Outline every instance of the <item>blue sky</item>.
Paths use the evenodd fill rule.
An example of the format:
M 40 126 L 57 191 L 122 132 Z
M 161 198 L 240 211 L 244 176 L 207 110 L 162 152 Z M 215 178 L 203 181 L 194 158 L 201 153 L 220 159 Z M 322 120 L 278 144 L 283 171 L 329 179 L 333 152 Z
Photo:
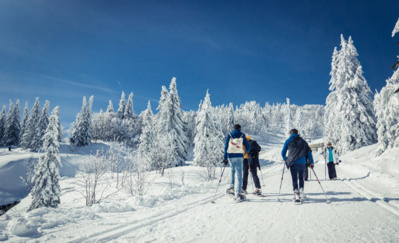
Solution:
M 213 106 L 232 102 L 236 105 L 252 100 L 259 102 L 284 102 L 287 96 L 296 104 L 324 104 L 327 95 L 332 51 L 335 46 L 339 46 L 341 33 L 353 37 L 366 78 L 372 90 L 380 90 L 388 77 L 392 75 L 391 67 L 399 53 L 398 38 L 391 38 L 392 29 L 399 17 L 399 1 L 205 1 L 165 1 L 118 1 L 0 0 L 0 104 L 9 104 L 8 99 L 20 99 L 22 108 L 26 100 L 31 110 L 35 97 L 40 97 L 42 106 L 47 98 L 53 107 L 59 104 L 63 126 L 68 126 L 80 110 L 82 97 L 94 95 L 93 111 L 105 110 L 110 98 L 116 110 L 122 90 L 134 93 L 134 109 L 137 114 L 145 109 L 149 98 L 155 111 L 160 94 L 162 84 L 168 86 L 172 77 L 177 77 L 177 86 L 184 110 L 196 110 L 200 101 L 209 89 Z

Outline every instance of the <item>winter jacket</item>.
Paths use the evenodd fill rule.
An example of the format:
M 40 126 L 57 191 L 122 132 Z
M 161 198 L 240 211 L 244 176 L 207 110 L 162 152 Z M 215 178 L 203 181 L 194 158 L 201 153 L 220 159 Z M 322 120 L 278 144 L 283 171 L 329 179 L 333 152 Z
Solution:
M 287 168 L 289 168 L 294 164 L 306 164 L 307 159 L 309 159 L 310 163 L 313 164 L 314 163 L 312 153 L 310 148 L 306 141 L 301 138 L 298 134 L 292 134 L 285 142 L 282 152 L 282 156 L 287 166 Z M 288 149 L 288 157 L 286 156 L 287 152 Z
M 338 162 L 339 158 L 337 153 L 335 149 L 333 147 L 327 148 L 329 147 L 326 147 L 324 152 L 324 156 L 328 156 L 326 158 L 327 161 L 325 162 L 332 162 L 330 163 Z
M 251 147 L 247 139 L 246 138 L 245 134 L 238 130 L 234 130 L 228 135 L 227 135 L 225 144 L 224 155 L 224 160 L 227 160 L 227 157 L 231 158 L 242 157 L 243 159 L 243 155 L 244 151 L 249 152 Z M 228 146 L 230 139 L 230 135 L 234 138 L 238 138 L 243 137 L 243 143 L 244 147 L 243 149 L 243 153 L 227 153 Z M 244 149 L 245 147 L 245 151 Z
M 248 156 L 249 165 L 252 166 L 254 166 L 260 168 L 259 157 L 259 155 L 261 148 L 258 143 L 254 140 L 249 140 L 249 145 L 250 143 L 251 148 L 250 152 L 247 154 Z

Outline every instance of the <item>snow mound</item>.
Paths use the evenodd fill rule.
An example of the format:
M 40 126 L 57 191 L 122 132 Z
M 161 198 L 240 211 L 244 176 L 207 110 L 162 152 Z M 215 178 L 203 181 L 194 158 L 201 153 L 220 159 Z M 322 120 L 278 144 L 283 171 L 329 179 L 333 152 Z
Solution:
M 40 208 L 31 211 L 25 215 L 26 219 L 30 225 L 40 225 L 40 229 L 48 229 L 56 227 L 62 225 L 70 223 L 75 223 L 86 220 L 93 220 L 101 218 L 101 217 L 97 215 L 87 208 L 78 209 L 58 208 Z
M 4 241 L 8 240 L 8 234 L 4 232 L 1 232 L 0 230 L 0 241 Z
M 33 224 L 22 217 L 18 217 L 20 218 L 15 218 L 13 219 L 9 222 L 7 227 L 10 233 L 17 236 L 21 236 L 30 237 L 34 236 L 39 235 L 38 228 L 38 227 Z
M 117 213 L 122 212 L 135 211 L 134 204 L 129 198 L 128 200 L 124 201 L 115 201 L 115 200 L 107 202 L 103 202 L 96 204 L 94 204 L 91 208 L 93 212 L 100 213 Z

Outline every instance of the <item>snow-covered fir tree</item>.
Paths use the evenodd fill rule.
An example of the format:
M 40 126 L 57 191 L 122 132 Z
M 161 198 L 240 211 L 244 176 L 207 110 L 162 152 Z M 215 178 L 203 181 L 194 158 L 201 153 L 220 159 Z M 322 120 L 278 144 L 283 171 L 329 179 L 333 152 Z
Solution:
M 109 100 L 109 104 L 107 108 L 107 111 L 105 111 L 109 113 L 114 112 L 113 104 L 111 100 Z
M 125 94 L 122 90 L 121 98 L 119 103 L 119 107 L 117 113 L 119 119 L 123 119 L 124 117 L 126 106 L 126 101 Z
M 45 132 L 44 138 L 43 149 L 45 153 L 39 158 L 39 162 L 35 167 L 35 173 L 33 178 L 34 186 L 31 191 L 32 201 L 28 211 L 42 207 L 51 207 L 56 208 L 60 203 L 60 195 L 61 191 L 59 183 L 60 178 L 59 171 L 59 166 L 62 166 L 59 155 L 58 130 L 58 125 L 59 117 L 56 115 L 60 113 L 58 112 L 59 106 L 55 107 L 49 120 L 48 126 Z
M 376 93 L 374 103 L 374 107 L 376 112 L 377 120 L 377 124 L 378 146 L 376 154 L 377 156 L 382 154 L 387 148 L 399 147 L 399 93 L 394 92 L 399 89 L 399 69 L 397 68 L 389 79 L 386 80 L 386 85 L 380 90 L 382 91 Z M 399 33 L 399 19 L 392 33 L 393 38 L 398 31 Z
M 371 97 L 372 93 L 364 77 L 361 65 L 357 58 L 358 54 L 350 36 L 347 43 L 341 34 L 341 48 L 339 52 L 334 50 L 332 61 L 332 65 L 330 84 L 330 93 L 326 100 L 325 118 L 326 140 L 331 141 L 340 153 L 344 153 L 376 142 L 375 116 Z
M 47 100 L 46 100 L 42 110 L 42 112 L 37 125 L 36 127 L 36 131 L 35 135 L 33 139 L 33 142 L 31 146 L 31 150 L 34 151 L 39 151 L 41 148 L 43 144 L 43 137 L 48 125 L 50 114 L 49 116 L 50 102 Z
M 187 124 L 186 129 L 187 138 L 189 143 L 189 147 L 191 147 L 193 143 L 196 131 L 196 125 L 195 121 L 197 113 L 194 111 L 186 111 L 188 112 L 184 112 L 184 116 L 183 118 L 185 123 Z
M 5 104 L 2 108 L 2 110 L 0 112 L 0 146 L 3 145 L 4 145 L 3 140 L 4 132 L 6 117 L 6 107 Z
M 86 146 L 90 144 L 91 142 L 91 122 L 92 112 L 93 96 L 91 96 L 89 100 L 89 103 L 87 105 L 86 97 L 83 97 L 81 112 L 77 115 L 76 120 L 71 126 L 71 130 L 70 143 L 71 145 L 79 147 L 80 146 Z
M 58 141 L 61 142 L 62 140 L 62 128 L 60 118 L 60 114 L 59 107 L 58 109 L 54 109 L 53 111 L 55 115 L 58 119 L 57 118 L 58 123 L 57 121 L 58 137 Z
M 128 98 L 128 99 L 124 112 L 124 119 L 129 119 L 133 118 L 134 114 L 133 103 L 133 92 L 131 92 Z
M 10 101 L 10 108 L 8 113 L 6 117 L 6 121 L 5 123 L 3 141 L 6 146 L 12 146 L 10 145 L 18 146 L 20 142 L 20 117 L 19 100 L 17 100 L 15 105 L 13 105 L 11 99 Z
M 41 115 L 40 110 L 39 98 L 37 97 L 34 104 L 29 116 L 23 136 L 21 139 L 21 147 L 25 149 L 30 149 L 31 151 L 34 146 L 34 138 L 36 134 L 37 127 Z
M 203 102 L 200 106 L 196 119 L 196 135 L 194 141 L 194 164 L 199 166 L 206 167 L 207 171 L 207 179 L 210 180 L 215 177 L 215 169 L 218 164 L 223 160 L 223 153 L 221 152 L 224 145 L 223 140 L 224 134 L 223 136 L 222 132 L 219 127 L 215 122 L 212 112 L 212 108 L 210 99 L 210 95 L 207 90 L 207 92 Z
M 151 107 L 150 100 L 148 103 L 147 109 L 140 114 L 142 122 L 142 132 L 140 136 L 140 140 L 137 152 L 137 156 L 140 164 L 142 165 L 141 167 L 147 170 L 156 168 L 156 163 L 153 158 L 154 158 L 153 154 L 155 153 L 154 148 L 154 139 L 155 141 L 154 135 L 153 118 L 154 116 Z
M 176 83 L 176 79 L 173 78 L 170 85 L 170 93 L 164 86 L 162 87 L 161 98 L 157 110 L 160 110 L 156 116 L 154 129 L 156 138 L 155 149 L 157 151 L 167 151 L 163 154 L 157 153 L 159 156 L 159 163 L 158 167 L 162 172 L 166 167 L 180 165 L 184 163 L 187 157 L 188 143 L 185 131 L 185 127 L 186 125 L 183 120 L 183 112 L 182 114 L 180 99 L 177 92 Z M 164 146 L 168 146 L 167 150 Z
M 21 141 L 22 139 L 26 129 L 29 117 L 29 113 L 28 102 L 26 102 L 25 105 L 23 113 L 23 116 L 21 126 L 20 135 Z

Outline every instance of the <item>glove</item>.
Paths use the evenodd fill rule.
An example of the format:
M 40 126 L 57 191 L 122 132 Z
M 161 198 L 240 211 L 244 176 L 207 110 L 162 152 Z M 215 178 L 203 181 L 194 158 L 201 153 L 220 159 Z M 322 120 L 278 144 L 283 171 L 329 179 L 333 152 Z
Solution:
M 228 160 L 223 160 L 222 163 L 224 163 L 226 166 L 228 164 Z
M 310 164 L 310 168 L 314 169 L 312 168 L 314 168 L 314 164 Z

